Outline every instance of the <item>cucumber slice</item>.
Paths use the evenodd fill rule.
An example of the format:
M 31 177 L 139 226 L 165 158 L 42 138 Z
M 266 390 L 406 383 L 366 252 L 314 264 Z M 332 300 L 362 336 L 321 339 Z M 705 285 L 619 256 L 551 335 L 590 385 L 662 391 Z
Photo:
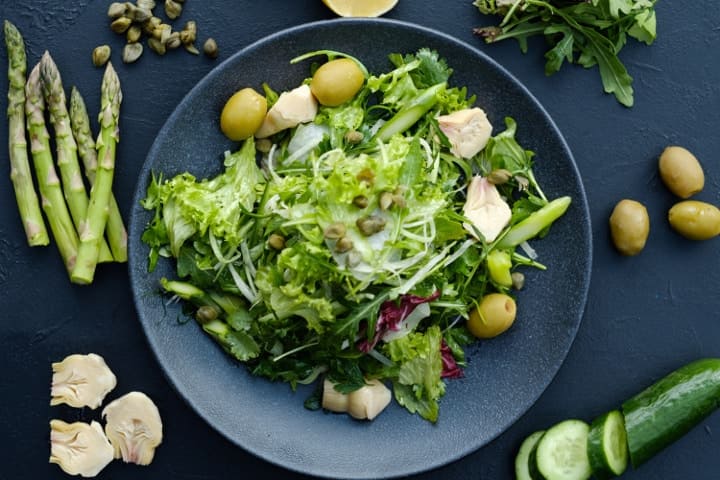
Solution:
M 628 461 L 628 452 L 627 437 L 623 415 L 617 410 L 613 410 L 599 417 L 592 422 L 588 438 L 587 449 L 593 475 L 600 480 L 608 479 L 623 474 L 627 467 Z
M 523 442 L 520 447 L 517 455 L 515 459 L 515 468 L 516 480 L 532 480 L 529 470 L 529 461 L 530 455 L 537 443 L 544 433 L 544 431 L 538 431 L 529 435 Z
M 625 402 L 622 406 L 625 422 L 630 457 L 633 467 L 637 467 L 674 441 L 686 433 L 720 406 L 720 358 L 706 358 L 688 364 L 671 373 L 656 383 Z
M 544 480 L 588 480 L 591 475 L 591 469 L 587 452 L 587 442 L 589 431 L 589 425 L 583 421 L 572 419 L 561 422 L 547 430 L 531 453 L 529 464 L 529 469 L 533 480 L 538 478 Z

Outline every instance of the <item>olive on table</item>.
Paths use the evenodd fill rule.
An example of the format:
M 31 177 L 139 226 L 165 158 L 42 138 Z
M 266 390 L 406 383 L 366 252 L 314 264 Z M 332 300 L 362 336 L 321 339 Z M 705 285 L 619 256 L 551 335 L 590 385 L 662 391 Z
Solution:
M 679 197 L 685 199 L 701 191 L 704 186 L 704 173 L 702 167 L 696 157 L 685 148 L 678 146 L 669 146 L 662 153 L 659 159 L 659 167 L 660 175 L 664 183 L 670 191 Z
M 691 200 L 687 200 L 675 204 L 670 210 L 668 214 L 668 219 L 671 226 L 676 232 L 689 239 L 696 240 L 705 240 L 713 238 L 720 235 L 720 209 L 711 204 L 699 201 Z
M 473 335 L 479 338 L 486 339 L 495 337 L 506 331 L 513 323 L 516 317 L 516 304 L 513 298 L 505 294 L 497 293 L 491 293 L 483 297 L 478 305 L 471 310 L 467 324 L 468 328 Z
M 251 88 L 244 88 L 235 93 L 227 102 L 222 111 L 220 121 L 221 130 L 230 140 L 238 141 L 252 137 L 262 124 L 267 112 L 267 102 L 264 96 L 261 95 Z
M 313 76 L 310 85 L 311 91 L 320 104 L 327 106 L 338 106 L 353 98 L 361 88 L 364 82 L 364 75 L 355 61 L 348 58 L 340 58 L 328 62 L 319 67 Z
M 644 205 L 634 200 L 626 199 L 622 199 L 615 207 L 611 215 L 609 220 L 611 235 L 614 244 L 618 251 L 624 255 L 632 256 L 636 255 L 642 251 L 646 243 L 649 234 L 650 224 L 648 212 Z

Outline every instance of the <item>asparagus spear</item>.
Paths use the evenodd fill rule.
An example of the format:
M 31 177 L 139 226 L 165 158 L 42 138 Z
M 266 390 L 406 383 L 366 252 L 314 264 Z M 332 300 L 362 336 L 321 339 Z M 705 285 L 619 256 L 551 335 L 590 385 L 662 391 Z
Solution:
M 120 106 L 122 99 L 122 94 L 118 77 L 110 61 L 106 67 L 101 90 L 101 110 L 99 115 L 100 133 L 96 144 L 98 152 L 98 167 L 96 172 L 95 181 L 90 194 L 90 201 L 87 212 L 87 218 L 80 233 L 80 244 L 78 252 L 77 263 L 71 275 L 71 280 L 76 283 L 88 283 L 92 282 L 99 253 L 100 243 L 106 225 L 108 214 L 108 207 L 114 174 L 116 145 L 119 140 L 119 130 L 118 126 Z
M 49 241 L 32 178 L 29 164 L 25 131 L 25 109 L 26 55 L 24 41 L 20 33 L 14 25 L 6 20 L 4 24 L 5 41 L 8 54 L 8 77 L 9 81 L 8 100 L 8 122 L 9 156 L 11 168 L 11 179 L 13 183 L 18 208 L 29 246 L 47 245 Z
M 66 99 L 59 70 L 47 50 L 40 61 L 40 66 L 44 96 L 50 115 L 50 119 L 54 129 L 57 152 L 57 164 L 61 175 L 63 191 L 76 229 L 81 233 L 87 213 L 88 198 L 77 157 L 77 145 L 72 134 L 66 103 Z M 101 245 L 99 261 L 112 261 L 113 257 L 103 238 Z
M 30 138 L 32 155 L 39 188 L 42 199 L 42 207 L 47 217 L 50 228 L 68 272 L 71 273 L 75 265 L 78 245 L 78 238 L 64 199 L 59 179 L 55 170 L 49 143 L 49 135 L 45 126 L 44 111 L 44 101 L 42 93 L 39 63 L 29 74 L 25 89 L 26 99 L 25 110 L 27 121 L 27 127 Z
M 70 102 L 70 113 L 71 127 L 77 143 L 79 156 L 84 164 L 85 174 L 91 185 L 94 185 L 97 166 L 97 153 L 95 143 L 91 131 L 90 123 L 85 103 L 79 91 L 73 86 L 71 93 Z M 127 262 L 127 234 L 119 208 L 114 196 L 111 192 L 106 230 L 107 238 L 114 260 L 118 262 Z

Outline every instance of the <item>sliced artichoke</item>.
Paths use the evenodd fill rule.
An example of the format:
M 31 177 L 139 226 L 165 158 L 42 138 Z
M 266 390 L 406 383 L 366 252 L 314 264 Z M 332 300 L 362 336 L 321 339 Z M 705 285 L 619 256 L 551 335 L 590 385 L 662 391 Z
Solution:
M 116 378 L 101 356 L 92 353 L 87 355 L 74 354 L 67 357 L 61 362 L 52 364 L 53 374 L 51 388 L 51 398 L 50 405 L 67 404 L 72 407 L 79 408 L 87 406 L 94 410 L 100 405 L 105 397 L 116 385 Z
M 155 450 L 162 440 L 162 425 L 159 411 L 151 399 L 141 392 L 130 392 L 107 405 L 101 414 L 106 420 L 105 431 L 114 449 L 114 458 L 122 458 L 125 463 L 134 463 L 140 465 L 147 465 L 152 462 Z
M 50 429 L 51 453 L 49 462 L 59 465 L 64 472 L 71 475 L 80 475 L 84 477 L 94 477 L 113 460 L 113 448 L 104 433 L 100 424 L 94 421 L 90 424 L 79 422 L 70 424 L 55 419 L 50 421 Z

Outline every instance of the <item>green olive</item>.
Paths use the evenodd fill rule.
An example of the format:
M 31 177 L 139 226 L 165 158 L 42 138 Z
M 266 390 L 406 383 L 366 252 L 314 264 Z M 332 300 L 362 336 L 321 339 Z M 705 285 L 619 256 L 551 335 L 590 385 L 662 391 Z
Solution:
M 313 94 L 320 104 L 328 106 L 338 106 L 353 98 L 361 88 L 364 82 L 364 76 L 362 72 L 355 61 L 347 58 L 342 58 L 330 61 L 318 68 L 313 77 L 310 86 Z
M 220 119 L 220 124 L 222 132 L 230 139 L 236 141 L 243 140 L 252 136 L 260 127 L 267 113 L 267 103 L 264 97 L 251 88 L 244 88 L 235 93 L 227 102 L 222 111 Z
M 491 293 L 483 297 L 478 306 L 471 310 L 467 324 L 468 328 L 473 335 L 479 338 L 487 339 L 495 337 L 506 331 L 513 323 L 516 317 L 516 304 L 513 298 L 505 294 L 497 293 Z
M 624 255 L 632 256 L 641 252 L 645 245 L 649 234 L 650 224 L 648 213 L 646 208 L 640 203 L 636 201 L 627 199 L 622 199 L 615 207 L 611 215 L 609 220 L 611 235 L 614 244 L 618 251 Z
M 711 204 L 699 201 L 687 200 L 675 204 L 670 210 L 668 216 L 669 222 L 673 229 L 688 239 L 697 240 L 705 240 L 713 238 L 720 235 L 720 209 Z
M 690 152 L 684 148 L 677 146 L 669 146 L 664 150 L 659 159 L 659 169 L 661 178 L 669 190 L 679 197 L 685 199 L 701 191 L 704 186 L 704 172 L 697 158 Z

